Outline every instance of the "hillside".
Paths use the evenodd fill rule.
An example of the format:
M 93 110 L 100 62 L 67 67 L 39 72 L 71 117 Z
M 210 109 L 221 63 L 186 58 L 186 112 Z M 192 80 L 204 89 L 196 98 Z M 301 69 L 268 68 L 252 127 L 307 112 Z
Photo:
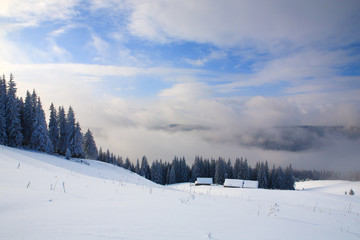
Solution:
M 129 171 L 101 162 L 86 160 L 87 164 L 80 161 L 69 161 L 61 157 L 0 146 L 0 235 L 2 239 L 217 239 L 225 240 L 238 239 L 360 239 L 360 183 L 341 181 L 311 181 L 296 184 L 297 191 L 289 191 L 254 189 L 227 189 L 220 186 L 202 187 L 192 186 L 188 183 L 166 186 L 157 185 Z M 355 192 L 355 196 L 344 195 L 351 187 Z

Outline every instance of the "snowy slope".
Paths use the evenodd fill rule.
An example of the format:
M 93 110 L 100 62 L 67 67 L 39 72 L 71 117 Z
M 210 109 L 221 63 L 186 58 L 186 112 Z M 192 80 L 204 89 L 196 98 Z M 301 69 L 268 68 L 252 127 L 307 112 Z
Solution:
M 297 191 L 278 191 L 258 189 L 242 189 L 224 188 L 220 186 L 192 186 L 188 184 L 179 184 L 166 187 L 157 185 L 126 170 L 96 161 L 89 161 L 89 165 L 50 155 L 0 146 L 0 239 L 219 239 L 223 240 L 234 239 L 360 239 L 360 183 L 340 181 L 321 181 L 297 183 Z M 355 196 L 344 195 L 351 187 L 355 192 Z

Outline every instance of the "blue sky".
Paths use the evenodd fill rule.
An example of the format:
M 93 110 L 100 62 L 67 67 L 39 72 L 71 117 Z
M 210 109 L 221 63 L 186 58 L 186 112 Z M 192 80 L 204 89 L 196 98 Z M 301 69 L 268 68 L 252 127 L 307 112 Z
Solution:
M 356 0 L 337 1 L 333 0 L 303 1 L 241 1 L 237 0 L 217 1 L 200 1 L 90 0 L 46 0 L 42 1 L 5 0 L 0 2 L 0 72 L 9 75 L 12 71 L 18 83 L 19 95 L 25 95 L 25 90 L 36 88 L 46 107 L 52 102 L 56 105 L 72 105 L 83 128 L 91 128 L 97 138 L 98 145 L 107 146 L 119 154 L 135 158 L 145 155 L 155 158 L 165 158 L 176 155 L 203 155 L 233 157 L 241 154 L 273 160 L 278 158 L 289 159 L 288 155 L 280 157 L 244 147 L 238 138 L 249 138 L 253 130 L 279 126 L 310 125 L 331 125 L 360 126 L 360 3 Z M 158 129 L 173 123 L 205 126 L 210 130 L 169 133 Z M 295 156 L 296 161 L 302 161 L 303 156 Z

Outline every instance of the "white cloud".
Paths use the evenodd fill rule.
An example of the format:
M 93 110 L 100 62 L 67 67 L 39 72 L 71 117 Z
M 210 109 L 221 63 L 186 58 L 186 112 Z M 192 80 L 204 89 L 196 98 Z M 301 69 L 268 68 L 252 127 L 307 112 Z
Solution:
M 104 62 L 109 56 L 109 49 L 110 47 L 108 43 L 104 40 L 95 34 L 93 32 L 91 35 L 91 41 L 87 44 L 90 46 L 94 48 L 97 54 L 97 55 L 95 58 L 95 60 Z
M 286 1 L 240 1 L 236 0 L 223 2 L 215 1 L 159 1 L 151 2 L 138 0 L 140 1 L 131 1 L 133 8 L 129 29 L 135 35 L 157 41 L 185 40 L 203 43 L 212 43 L 219 46 L 249 45 L 256 46 L 274 46 L 287 41 L 300 45 L 311 42 L 322 41 L 326 43 L 343 41 L 352 42 L 359 37 L 359 30 L 356 23 L 359 19 L 358 13 L 359 6 L 357 1 L 340 2 L 335 0 L 290 2 Z
M 31 25 L 36 25 L 40 22 L 46 20 L 53 20 L 57 19 L 60 20 L 64 20 L 68 19 L 76 13 L 73 8 L 78 2 L 77 0 L 62 0 L 64 1 L 50 0 L 41 1 L 31 0 L 26 1 L 18 0 L 4 0 L 0 2 L 0 16 L 8 18 L 15 20 L 16 22 L 31 23 Z
M 185 63 L 186 62 L 190 64 L 198 67 L 202 67 L 203 66 L 207 63 L 211 61 L 216 60 L 224 59 L 227 55 L 224 51 L 212 51 L 211 53 L 204 57 L 199 59 L 194 60 L 192 59 L 185 59 Z

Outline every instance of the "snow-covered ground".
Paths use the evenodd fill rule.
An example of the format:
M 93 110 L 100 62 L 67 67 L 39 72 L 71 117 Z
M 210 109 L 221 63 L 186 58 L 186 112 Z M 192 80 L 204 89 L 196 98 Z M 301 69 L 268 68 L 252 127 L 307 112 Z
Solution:
M 96 161 L 87 161 L 90 165 L 50 155 L 0 146 L 0 239 L 215 239 L 221 240 L 242 239 L 360 239 L 360 182 L 332 181 L 313 181 L 297 183 L 297 191 L 283 191 L 273 190 L 224 188 L 220 186 L 194 186 L 187 183 L 168 186 L 160 186 L 124 169 Z M 351 189 L 355 190 L 355 196 L 344 195 Z

